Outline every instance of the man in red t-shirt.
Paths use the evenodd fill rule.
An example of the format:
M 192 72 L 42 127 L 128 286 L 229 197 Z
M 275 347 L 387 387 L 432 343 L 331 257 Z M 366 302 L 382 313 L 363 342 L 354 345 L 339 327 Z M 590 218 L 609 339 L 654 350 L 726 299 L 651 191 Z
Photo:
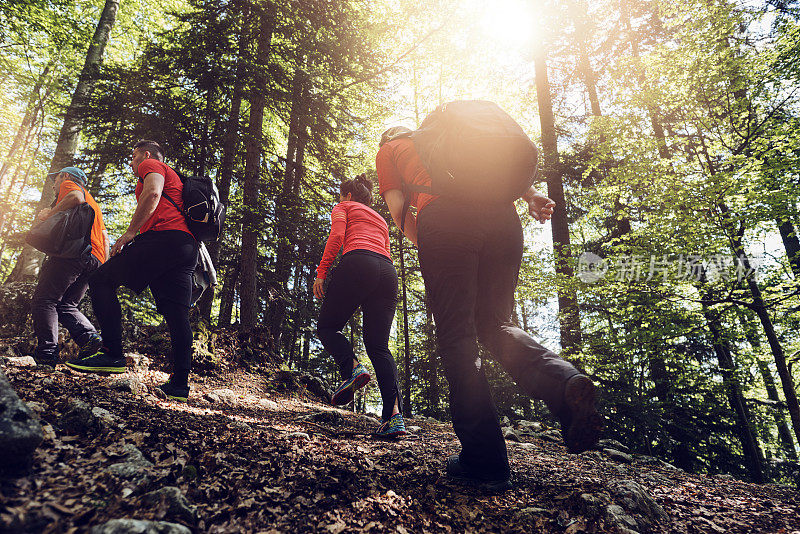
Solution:
M 462 445 L 461 453 L 448 459 L 447 474 L 453 478 L 475 482 L 495 491 L 508 489 L 510 473 L 506 447 L 479 354 L 478 341 L 499 361 L 526 394 L 543 400 L 560 420 L 565 443 L 570 452 L 578 453 L 590 449 L 597 441 L 602 424 L 595 407 L 595 387 L 591 380 L 570 364 L 538 343 L 511 320 L 523 249 L 523 231 L 514 203 L 499 204 L 466 202 L 424 193 L 409 193 L 405 185 L 431 186 L 431 177 L 416 151 L 407 128 L 394 127 L 383 134 L 376 160 L 380 191 L 396 224 L 400 228 L 406 194 L 418 209 L 416 216 L 410 212 L 406 215 L 404 234 L 418 246 L 420 264 L 426 292 L 435 320 L 437 342 L 450 388 L 450 406 L 454 429 Z M 532 187 L 521 197 L 527 202 L 529 214 L 542 223 L 551 218 L 555 203 Z
M 77 258 L 48 257 L 41 268 L 37 285 L 31 303 L 34 332 L 37 338 L 37 345 L 33 355 L 38 364 L 53 365 L 58 364 L 58 324 L 60 323 L 69 331 L 72 338 L 79 346 L 81 357 L 93 354 L 101 347 L 100 338 L 93 326 L 77 307 L 88 288 L 90 275 L 108 258 L 108 238 L 100 208 L 86 189 L 87 177 L 81 169 L 74 167 L 66 167 L 57 173 L 54 184 L 57 197 L 52 207 L 43 209 L 37 216 L 37 220 L 44 221 L 57 212 L 69 210 L 83 203 L 88 203 L 95 213 L 91 234 L 91 248 Z
M 117 287 L 123 285 L 139 293 L 149 286 L 159 311 L 166 320 L 171 336 L 173 371 L 169 381 L 159 387 L 170 398 L 186 402 L 189 394 L 188 377 L 191 366 L 192 333 L 189 321 L 189 311 L 191 303 L 191 281 L 198 257 L 198 244 L 189 230 L 182 211 L 182 181 L 175 171 L 163 162 L 163 151 L 157 142 L 142 140 L 133 147 L 131 166 L 138 180 L 135 190 L 137 206 L 127 230 L 114 244 L 111 250 L 111 259 L 97 271 L 90 281 L 93 308 L 100 324 L 103 343 L 103 349 L 95 355 L 67 363 L 70 367 L 79 371 L 120 373 L 125 371 L 125 359 L 122 352 L 121 311 L 116 292 Z

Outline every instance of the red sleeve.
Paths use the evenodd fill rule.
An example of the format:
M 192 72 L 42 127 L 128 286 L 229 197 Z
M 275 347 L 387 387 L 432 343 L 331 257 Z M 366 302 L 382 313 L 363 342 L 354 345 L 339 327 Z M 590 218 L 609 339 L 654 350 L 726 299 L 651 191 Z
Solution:
M 326 278 L 327 272 L 337 255 L 343 243 L 347 224 L 347 211 L 341 204 L 337 204 L 333 209 L 331 215 L 331 231 L 325 247 L 322 259 L 317 269 L 317 278 L 322 279 Z
M 382 197 L 386 191 L 394 189 L 402 189 L 403 181 L 394 160 L 394 156 L 391 144 L 389 142 L 379 149 L 376 158 L 376 171 L 378 176 L 379 188 L 379 193 Z
M 167 171 L 164 164 L 154 159 L 150 158 L 143 161 L 139 164 L 138 171 L 138 177 L 143 181 L 148 173 L 155 172 L 160 174 L 166 178 Z

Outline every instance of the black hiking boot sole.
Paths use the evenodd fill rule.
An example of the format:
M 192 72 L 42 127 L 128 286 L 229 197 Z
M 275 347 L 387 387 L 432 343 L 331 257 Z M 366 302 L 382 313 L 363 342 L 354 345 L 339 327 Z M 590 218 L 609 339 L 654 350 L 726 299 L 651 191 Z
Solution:
M 569 412 L 569 422 L 566 428 L 562 428 L 563 438 L 568 451 L 576 454 L 592 449 L 597 443 L 603 428 L 602 418 L 596 409 L 596 386 L 586 375 L 576 375 L 568 380 L 565 389 L 564 398 L 565 404 Z
M 458 455 L 452 455 L 447 459 L 446 473 L 448 478 L 456 482 L 474 487 L 485 493 L 501 493 L 513 488 L 509 477 L 502 477 L 498 479 L 489 479 L 471 476 L 466 471 L 461 464 Z

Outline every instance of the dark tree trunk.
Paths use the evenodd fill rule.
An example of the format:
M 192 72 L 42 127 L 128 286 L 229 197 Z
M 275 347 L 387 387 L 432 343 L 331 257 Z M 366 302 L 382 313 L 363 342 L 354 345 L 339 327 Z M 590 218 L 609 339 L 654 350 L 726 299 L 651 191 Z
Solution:
M 245 171 L 243 190 L 243 200 L 244 208 L 240 268 L 241 329 L 245 331 L 253 330 L 258 318 L 257 263 L 258 254 L 257 244 L 260 225 L 259 202 L 258 202 L 263 141 L 263 120 L 266 103 L 267 65 L 270 55 L 272 35 L 274 24 L 274 16 L 271 10 L 272 6 L 268 6 L 269 11 L 259 13 L 260 25 L 254 76 L 250 96 L 250 118 L 246 140 Z
M 800 239 L 798 239 L 796 230 L 788 214 L 783 218 L 776 221 L 785 249 L 790 266 L 795 278 L 800 277 Z
M 232 322 L 233 308 L 236 292 L 236 286 L 239 278 L 240 266 L 240 261 L 237 261 L 229 268 L 223 281 L 221 296 L 220 309 L 218 319 L 218 327 L 229 327 Z
M 217 184 L 221 203 L 228 205 L 236 158 L 240 143 L 240 119 L 244 85 L 245 78 L 247 74 L 247 42 L 249 35 L 247 21 L 249 10 L 246 5 L 240 17 L 241 25 L 238 45 L 239 49 L 238 53 L 236 73 L 232 90 L 230 111 L 226 123 L 223 137 L 222 158 Z M 209 290 L 200 300 L 198 304 L 201 317 L 210 323 L 214 294 L 214 290 Z M 209 254 L 214 265 L 218 265 L 220 254 L 220 242 L 225 238 L 228 225 L 224 223 L 220 231 L 220 239 L 208 245 Z
M 276 263 L 272 282 L 276 297 L 270 303 L 269 319 L 270 323 L 270 336 L 273 344 L 279 346 L 286 309 L 287 287 L 294 248 L 293 241 L 296 237 L 296 222 L 299 216 L 297 208 L 301 181 L 303 174 L 303 160 L 308 136 L 306 130 L 305 115 L 308 111 L 307 98 L 308 92 L 304 81 L 305 75 L 299 66 L 295 72 L 292 88 L 292 105 L 290 113 L 288 142 L 283 182 L 276 209 L 276 224 L 277 246 Z
M 569 229 L 557 141 L 544 47 L 541 46 L 534 57 L 537 95 L 542 133 L 542 145 L 544 161 L 544 173 L 548 187 L 548 195 L 556 204 L 551 223 L 553 243 L 555 254 L 556 272 L 561 280 L 558 291 L 559 313 L 562 351 L 566 354 L 573 354 L 579 351 L 581 346 L 581 335 L 580 320 L 576 290 L 568 288 L 575 278 L 571 263 L 571 253 Z
M 120 0 L 106 0 L 105 4 L 87 52 L 86 59 L 70 103 L 66 111 L 53 158 L 50 164 L 48 173 L 52 173 L 72 164 L 82 124 L 82 117 L 85 112 L 90 95 L 94 87 L 102 60 L 103 53 L 116 18 Z M 44 255 L 29 245 L 25 245 L 10 276 L 8 281 L 22 281 L 36 276 Z M 44 181 L 41 197 L 33 213 L 37 213 L 51 204 L 55 197 L 55 191 L 53 190 L 54 176 L 48 174 Z
M 752 423 L 752 418 L 741 391 L 741 386 L 735 375 L 735 366 L 729 345 L 725 339 L 718 318 L 707 307 L 703 305 L 703 314 L 712 337 L 713 348 L 717 356 L 725 385 L 729 403 L 736 416 L 736 429 L 747 464 L 747 468 L 753 481 L 760 483 L 764 482 L 763 467 L 763 453 L 755 436 Z

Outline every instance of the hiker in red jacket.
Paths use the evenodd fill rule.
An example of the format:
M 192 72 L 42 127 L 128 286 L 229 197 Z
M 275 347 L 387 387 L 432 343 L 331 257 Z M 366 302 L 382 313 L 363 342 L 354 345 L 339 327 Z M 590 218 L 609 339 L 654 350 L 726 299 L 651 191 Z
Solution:
M 172 372 L 168 381 L 159 387 L 169 399 L 187 402 L 190 390 L 188 379 L 191 367 L 192 333 L 189 318 L 192 288 L 192 276 L 197 262 L 199 245 L 190 231 L 181 209 L 183 184 L 176 172 L 163 162 L 163 149 L 155 141 L 141 140 L 134 145 L 130 165 L 137 179 L 135 191 L 137 206 L 126 232 L 119 237 L 110 250 L 111 258 L 95 272 L 90 281 L 90 290 L 94 312 L 100 325 L 103 346 L 98 353 L 66 363 L 74 370 L 84 372 L 122 373 L 127 369 L 122 347 L 121 307 L 116 292 L 118 287 L 123 285 L 139 293 L 149 286 L 158 310 L 163 316 L 169 329 L 172 348 Z
M 389 335 L 394 316 L 397 297 L 398 278 L 390 257 L 389 233 L 386 221 L 370 207 L 372 200 L 372 183 L 362 174 L 353 179 L 343 181 L 340 187 L 340 201 L 333 209 L 331 216 L 331 230 L 313 287 L 314 296 L 323 300 L 317 327 L 319 339 L 338 364 L 343 382 L 337 389 L 332 398 L 333 405 L 343 405 L 352 402 L 356 390 L 365 386 L 371 378 L 367 370 L 359 363 L 347 338 L 341 331 L 360 305 L 363 315 L 363 335 L 365 348 L 375 370 L 383 402 L 382 423 L 374 434 L 381 437 L 396 437 L 406 434 L 402 413 L 396 364 L 388 346 Z M 326 291 L 323 286 L 329 269 L 341 248 L 344 254 L 333 273 Z
M 408 128 L 394 127 L 383 134 L 376 160 L 380 191 L 397 226 L 401 227 L 405 202 L 417 207 L 416 217 L 410 212 L 405 216 L 404 233 L 418 247 L 420 264 L 426 292 L 435 320 L 437 342 L 450 388 L 450 406 L 454 429 L 462 445 L 461 453 L 448 459 L 447 474 L 454 478 L 477 483 L 489 490 L 500 491 L 510 487 L 510 471 L 506 447 L 479 355 L 478 340 L 500 362 L 526 394 L 544 401 L 561 422 L 564 441 L 569 451 L 576 453 L 590 449 L 597 441 L 602 424 L 595 407 L 595 385 L 569 363 L 545 348 L 512 322 L 511 318 L 523 249 L 523 231 L 514 203 L 471 202 L 410 190 L 416 186 L 431 187 L 431 177 L 416 150 Z M 555 202 L 531 187 L 521 196 L 528 204 L 528 213 L 542 223 L 551 218 Z

